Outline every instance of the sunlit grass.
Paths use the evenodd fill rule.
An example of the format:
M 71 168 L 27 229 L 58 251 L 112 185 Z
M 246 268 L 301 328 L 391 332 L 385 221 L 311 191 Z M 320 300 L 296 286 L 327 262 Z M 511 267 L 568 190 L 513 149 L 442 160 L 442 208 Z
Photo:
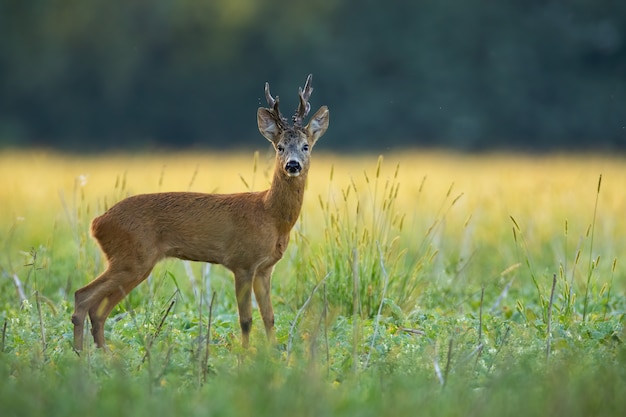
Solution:
M 624 235 L 626 226 L 617 215 L 626 211 L 626 198 L 622 190 L 626 180 L 626 171 L 622 158 L 570 156 L 527 156 L 505 155 L 471 156 L 426 152 L 385 155 L 381 168 L 379 186 L 381 192 L 385 182 L 391 180 L 399 165 L 398 179 L 399 189 L 395 204 L 397 212 L 406 214 L 405 224 L 410 228 L 428 225 L 443 211 L 449 210 L 444 201 L 448 189 L 453 198 L 462 195 L 447 218 L 447 227 L 459 231 L 470 226 L 476 241 L 483 242 L 504 237 L 497 232 L 510 230 L 509 215 L 526 225 L 527 231 L 543 240 L 563 231 L 564 221 L 569 220 L 569 233 L 574 236 L 583 234 L 591 220 L 598 176 L 603 173 L 604 179 L 598 207 L 599 236 L 611 239 Z M 273 164 L 271 152 L 264 150 L 258 158 L 256 172 L 252 153 L 226 154 L 219 153 L 135 155 L 107 155 L 96 157 L 74 157 L 45 153 L 0 153 L 0 174 L 2 181 L 0 188 L 0 212 L 4 225 L 14 222 L 24 223 L 23 229 L 39 231 L 65 219 L 64 206 L 83 205 L 92 217 L 116 201 L 130 194 L 175 190 L 228 193 L 263 189 L 269 186 Z M 373 186 L 367 184 L 365 172 L 373 180 L 378 161 L 375 155 L 352 157 L 335 154 L 314 155 L 303 211 L 304 219 L 318 225 L 324 215 L 319 206 L 319 199 L 330 202 L 342 200 L 342 192 L 354 184 L 361 195 L 363 210 L 370 210 Z
M 48 408 L 73 413 L 93 411 L 94 403 L 119 412 L 119 404 L 142 415 L 200 414 L 202 409 L 225 415 L 276 415 L 278 410 L 290 410 L 289 415 L 379 415 L 389 409 L 407 415 L 417 407 L 433 414 L 466 415 L 468 406 L 481 416 L 518 411 L 523 403 L 515 394 L 533 399 L 535 404 L 526 415 L 543 415 L 563 403 L 581 401 L 592 412 L 611 408 L 595 399 L 609 398 L 592 389 L 589 399 L 582 392 L 605 378 L 617 389 L 626 387 L 624 338 L 626 225 L 626 165 L 621 157 L 570 155 L 462 155 L 440 152 L 411 152 L 350 156 L 315 151 L 302 213 L 285 256 L 275 269 L 272 291 L 276 311 L 278 351 L 267 350 L 257 313 L 252 335 L 253 350 L 242 363 L 232 277 L 226 269 L 169 260 L 158 265 L 150 278 L 121 303 L 106 326 L 110 353 L 95 352 L 89 345 L 80 360 L 71 350 L 72 293 L 102 271 L 104 262 L 88 232 L 91 219 L 127 195 L 163 191 L 238 192 L 268 188 L 273 168 L 273 153 L 264 148 L 261 152 L 70 156 L 44 152 L 0 153 L 0 329 L 2 334 L 0 378 L 10 377 L 11 384 L 0 389 L 0 402 L 35 413 Z M 216 293 L 211 330 L 210 359 L 204 367 L 209 300 Z M 156 393 L 160 400 L 150 406 L 130 405 L 133 397 L 146 399 Z M 16 394 L 22 389 L 40 392 L 41 402 L 33 402 Z M 78 390 L 85 395 L 65 404 L 56 398 Z M 571 384 L 556 385 L 565 378 L 573 378 Z

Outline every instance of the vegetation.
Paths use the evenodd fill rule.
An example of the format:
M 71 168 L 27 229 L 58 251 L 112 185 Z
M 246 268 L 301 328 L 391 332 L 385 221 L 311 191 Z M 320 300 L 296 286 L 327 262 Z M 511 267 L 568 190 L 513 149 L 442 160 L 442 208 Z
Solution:
M 382 157 L 315 154 L 304 207 L 287 253 L 274 272 L 273 294 L 277 323 L 278 347 L 267 346 L 259 315 L 255 315 L 250 351 L 241 350 L 232 276 L 222 267 L 168 260 L 157 265 L 150 278 L 117 307 L 106 327 L 109 351 L 95 350 L 90 340 L 80 357 L 71 349 L 73 292 L 103 270 L 103 259 L 87 233 L 90 219 L 127 194 L 168 190 L 227 192 L 264 189 L 269 183 L 272 165 L 265 155 L 194 154 L 118 155 L 79 158 L 39 152 L 1 154 L 0 222 L 0 413 L 5 416 L 49 415 L 138 416 L 205 415 L 310 416 L 337 415 L 524 415 L 613 416 L 626 409 L 625 282 L 623 254 L 626 250 L 623 189 L 626 167 L 622 158 L 569 156 L 530 157 L 502 155 L 468 156 L 413 152 Z
M 543 1 L 501 0 L 495 5 L 478 0 L 375 1 L 321 0 L 264 1 L 240 0 L 129 1 L 82 0 L 8 0 L 0 2 L 0 147 L 46 146 L 73 151 L 146 147 L 228 147 L 254 146 L 255 125 L 240 122 L 242 117 L 253 116 L 263 97 L 263 83 L 269 81 L 286 109 L 297 105 L 297 89 L 308 73 L 314 73 L 314 106 L 328 104 L 333 114 L 332 128 L 324 143 L 336 138 L 333 149 L 377 148 L 425 145 L 469 150 L 500 149 L 589 149 L 595 151 L 626 150 L 626 124 L 624 119 L 626 51 L 626 2 L 618 0 L 586 1 Z

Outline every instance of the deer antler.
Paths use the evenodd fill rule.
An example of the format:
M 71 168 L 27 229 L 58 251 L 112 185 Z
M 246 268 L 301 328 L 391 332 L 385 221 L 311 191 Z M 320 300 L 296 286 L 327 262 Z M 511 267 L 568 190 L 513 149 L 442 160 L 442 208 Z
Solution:
M 275 111 L 278 111 L 279 98 L 277 95 L 276 99 L 273 98 L 270 92 L 269 82 L 266 82 L 264 92 L 265 90 L 265 96 L 269 106 L 271 108 Z
M 275 98 L 271 96 L 269 84 L 267 81 L 265 84 L 265 94 L 267 102 L 270 108 L 270 110 L 273 115 L 275 120 L 284 127 L 288 126 L 287 125 L 287 120 L 281 114 L 279 108 L 279 95 Z
M 299 87 L 299 96 L 300 102 L 297 110 L 292 119 L 295 125 L 302 126 L 303 120 L 308 114 L 310 110 L 311 106 L 308 101 L 310 97 L 313 90 L 311 86 L 312 74 L 309 74 L 306 80 L 305 84 L 304 89 Z

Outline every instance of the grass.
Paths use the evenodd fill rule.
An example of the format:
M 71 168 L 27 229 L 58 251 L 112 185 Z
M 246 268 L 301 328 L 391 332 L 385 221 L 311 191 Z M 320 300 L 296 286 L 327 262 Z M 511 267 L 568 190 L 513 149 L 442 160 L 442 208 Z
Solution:
M 167 190 L 226 192 L 264 189 L 270 182 L 272 165 L 270 154 L 206 154 L 108 155 L 100 157 L 73 157 L 42 152 L 16 153 L 0 153 L 0 248 L 0 414 L 8 416 L 35 415 L 292 415 L 307 416 L 336 415 L 466 415 L 620 415 L 626 406 L 626 349 L 624 345 L 626 223 L 623 219 L 626 166 L 620 157 L 422 154 L 417 152 L 377 156 L 314 155 L 303 211 L 284 259 L 275 268 L 272 291 L 276 313 L 278 349 L 268 347 L 256 312 L 250 351 L 241 351 L 232 276 L 221 267 L 170 260 L 158 264 L 151 276 L 115 309 L 105 328 L 110 351 L 95 350 L 90 340 L 80 358 L 71 349 L 73 292 L 103 270 L 101 255 L 88 234 L 89 220 L 126 195 Z

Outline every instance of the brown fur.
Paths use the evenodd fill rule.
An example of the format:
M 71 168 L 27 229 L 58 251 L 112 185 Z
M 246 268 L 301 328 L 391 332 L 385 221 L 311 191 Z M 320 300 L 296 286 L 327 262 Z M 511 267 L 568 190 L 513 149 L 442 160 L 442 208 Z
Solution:
M 274 316 L 270 295 L 271 274 L 274 266 L 282 257 L 288 245 L 290 232 L 300 213 L 309 165 L 310 150 L 328 127 L 328 109 L 324 106 L 317 111 L 306 128 L 296 124 L 292 127 L 279 123 L 279 118 L 268 109 L 259 108 L 257 116 L 260 131 L 276 148 L 276 164 L 271 188 L 261 192 L 230 194 L 208 194 L 185 192 L 173 192 L 137 195 L 122 200 L 92 222 L 91 232 L 106 256 L 109 266 L 99 277 L 75 292 L 75 310 L 73 316 L 75 349 L 82 350 L 85 318 L 89 314 L 95 343 L 99 348 L 105 345 L 104 324 L 111 311 L 130 291 L 147 278 L 156 263 L 166 257 L 222 264 L 234 273 L 236 293 L 242 334 L 242 346 L 248 347 L 252 319 L 251 294 L 254 290 L 268 338 L 274 341 Z M 298 176 L 286 169 L 287 162 L 297 160 L 302 168 Z M 310 148 L 305 153 L 305 144 Z

